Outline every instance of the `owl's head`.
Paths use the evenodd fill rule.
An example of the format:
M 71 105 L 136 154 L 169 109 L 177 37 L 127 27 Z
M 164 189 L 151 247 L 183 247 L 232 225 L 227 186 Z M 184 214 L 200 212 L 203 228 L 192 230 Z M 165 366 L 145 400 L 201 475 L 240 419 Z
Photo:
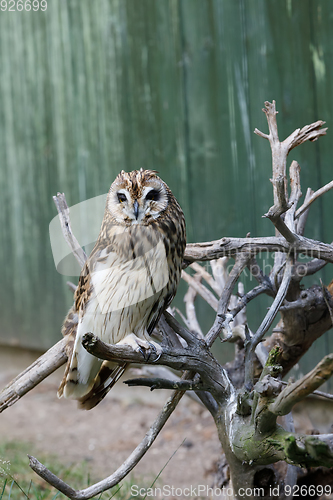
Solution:
M 135 170 L 127 173 L 122 170 L 112 184 L 108 194 L 107 203 L 107 209 L 114 220 L 118 224 L 129 226 L 139 224 L 148 224 L 153 220 L 158 218 L 166 209 L 168 205 L 171 192 L 165 183 L 158 177 L 154 171 L 141 169 L 140 171 Z

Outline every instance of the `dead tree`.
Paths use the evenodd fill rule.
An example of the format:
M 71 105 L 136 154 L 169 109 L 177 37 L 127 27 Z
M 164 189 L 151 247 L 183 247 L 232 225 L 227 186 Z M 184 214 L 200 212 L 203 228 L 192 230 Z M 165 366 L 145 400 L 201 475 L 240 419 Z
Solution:
M 162 344 L 163 352 L 159 358 L 153 354 L 146 360 L 126 346 L 107 345 L 92 334 L 87 334 L 83 340 L 84 347 L 92 354 L 102 359 L 149 365 L 151 377 L 132 379 L 126 384 L 148 386 L 152 389 L 174 389 L 173 395 L 167 402 L 141 442 L 124 463 L 106 479 L 83 490 L 74 490 L 34 458 L 30 456 L 30 465 L 35 472 L 71 499 L 88 499 L 118 484 L 135 466 L 153 443 L 156 437 L 186 391 L 193 391 L 213 416 L 229 470 L 233 494 L 226 493 L 224 498 L 289 498 L 296 483 L 295 465 L 301 467 L 333 467 L 333 434 L 311 436 L 294 433 L 290 412 L 295 404 L 313 392 L 318 393 L 317 388 L 333 374 L 333 354 L 328 355 L 313 369 L 299 380 L 287 384 L 281 380 L 319 337 L 331 327 L 333 317 L 331 287 L 317 284 L 305 290 L 301 286 L 302 278 L 316 273 L 328 263 L 333 263 L 333 245 L 303 237 L 306 220 L 311 204 L 320 196 L 333 187 L 333 181 L 315 192 L 309 189 L 301 206 L 300 168 L 296 161 L 291 162 L 287 179 L 287 156 L 292 149 L 306 141 L 313 141 L 326 134 L 323 121 L 318 121 L 295 131 L 281 143 L 278 136 L 275 102 L 265 102 L 264 111 L 268 120 L 269 134 L 265 134 L 256 129 L 255 134 L 269 141 L 272 153 L 272 165 L 273 205 L 265 215 L 275 225 L 275 236 L 260 238 L 226 238 L 204 243 L 188 244 L 186 248 L 183 276 L 189 287 L 185 296 L 186 314 L 183 327 L 170 312 L 165 312 L 155 332 Z M 64 338 L 8 385 L 0 395 L 0 412 L 10 406 L 52 372 L 66 361 L 65 342 Z M 258 330 L 252 333 L 246 321 L 246 305 L 261 294 L 267 294 L 273 301 Z M 55 199 L 65 235 L 81 266 L 87 256 L 79 249 L 70 228 L 69 212 L 64 196 L 59 194 Z M 215 321 L 207 333 L 203 334 L 196 315 L 195 299 L 198 294 L 216 311 Z M 225 366 L 221 366 L 210 350 L 217 338 L 235 344 L 235 358 Z M 275 252 L 274 264 L 269 274 L 264 274 L 256 257 L 262 252 Z M 251 273 L 258 284 L 245 294 L 239 278 L 246 267 Z M 160 365 L 179 371 L 180 377 L 161 375 Z M 283 474 L 273 467 L 280 460 L 289 465 Z M 270 336 L 264 338 L 278 313 L 280 320 Z M 233 259 L 234 263 L 229 273 L 225 270 L 228 259 Z M 299 254 L 312 258 L 305 264 L 298 260 Z M 286 416 L 284 427 L 277 423 L 278 416 Z M 199 262 L 211 263 L 211 273 Z M 313 490 L 312 498 L 318 497 L 320 492 Z M 238 282 L 237 297 L 233 292 Z M 191 274 L 184 269 L 191 267 Z

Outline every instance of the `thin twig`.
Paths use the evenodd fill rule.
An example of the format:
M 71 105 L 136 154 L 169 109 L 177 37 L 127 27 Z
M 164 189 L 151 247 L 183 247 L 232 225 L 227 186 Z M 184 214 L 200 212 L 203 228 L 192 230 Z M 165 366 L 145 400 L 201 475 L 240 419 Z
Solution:
M 214 342 L 221 332 L 223 328 L 227 328 L 232 318 L 231 314 L 227 315 L 227 310 L 232 292 L 236 283 L 247 264 L 250 257 L 249 255 L 241 255 L 236 256 L 236 261 L 231 271 L 220 298 L 218 304 L 217 314 L 213 325 L 209 331 L 206 336 L 206 343 L 210 348 Z
M 220 295 L 222 290 L 221 290 L 219 285 L 215 280 L 214 278 L 203 266 L 196 262 L 195 262 L 190 265 L 190 266 L 194 271 L 202 277 L 218 296 Z
M 305 227 L 309 212 L 309 206 L 299 217 L 297 220 L 297 232 L 300 236 L 304 234 Z M 308 188 L 305 196 L 304 203 L 306 203 L 310 199 L 314 192 L 311 188 Z
M 123 382 L 129 386 L 141 386 L 150 387 L 151 391 L 157 389 L 164 389 L 186 391 L 206 391 L 210 389 L 210 387 L 206 386 L 200 382 L 196 382 L 192 380 L 174 380 L 159 378 L 153 377 L 155 378 L 142 378 L 130 379 Z
M 270 296 L 270 289 L 267 288 L 264 284 L 260 284 L 252 289 L 243 296 L 242 296 L 237 304 L 234 308 L 230 310 L 230 314 L 235 318 L 240 311 L 250 302 L 258 296 L 262 294 L 263 293 L 268 293 Z
M 53 199 L 59 214 L 59 218 L 63 235 L 73 254 L 82 269 L 87 259 L 87 256 L 74 235 L 72 231 L 70 219 L 69 214 L 69 210 L 64 193 L 57 193 L 57 195 L 52 197 Z
M 181 274 L 182 279 L 188 283 L 191 287 L 195 289 L 198 294 L 213 308 L 215 312 L 217 311 L 218 301 L 211 291 L 209 290 L 201 283 L 196 280 L 191 276 L 183 270 Z
M 319 189 L 311 195 L 308 199 L 304 201 L 303 205 L 296 211 L 295 217 L 298 218 L 305 212 L 316 199 L 333 188 L 333 179 L 332 181 L 328 183 L 324 186 Z
M 185 306 L 186 312 L 186 317 L 187 325 L 190 331 L 194 332 L 199 337 L 203 339 L 204 336 L 197 318 L 195 306 L 195 300 L 197 296 L 196 290 L 192 287 L 188 287 L 188 289 L 184 297 Z M 195 275 L 193 279 L 201 279 L 200 275 Z
M 69 281 L 66 282 L 66 283 L 70 290 L 74 293 L 75 293 L 77 287 L 78 286 L 73 283 Z
M 253 357 L 256 347 L 261 341 L 273 322 L 287 293 L 292 275 L 292 260 L 290 257 L 287 262 L 282 282 L 271 306 L 265 317 L 254 336 L 251 340 L 246 352 L 245 361 L 245 385 L 247 389 L 251 389 L 253 382 Z
M 267 290 L 271 290 L 271 293 L 274 293 L 274 288 L 270 279 L 267 275 L 264 274 L 255 257 L 252 257 L 249 262 L 247 266 L 251 273 L 253 277 L 257 280 L 259 284 L 263 285 Z

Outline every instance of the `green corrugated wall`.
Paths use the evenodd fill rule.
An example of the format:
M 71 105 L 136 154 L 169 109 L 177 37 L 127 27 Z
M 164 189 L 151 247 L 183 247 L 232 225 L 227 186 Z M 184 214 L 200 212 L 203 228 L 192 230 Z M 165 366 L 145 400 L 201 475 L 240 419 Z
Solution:
M 274 231 L 271 223 L 261 217 L 273 202 L 270 181 L 270 152 L 268 142 L 252 134 L 255 127 L 267 131 L 267 125 L 261 109 L 265 100 L 277 100 L 280 138 L 284 137 L 298 127 L 323 118 L 329 127 L 328 136 L 313 144 L 307 144 L 292 152 L 291 159 L 297 159 L 301 165 L 303 194 L 309 185 L 315 189 L 332 179 L 333 119 L 333 1 L 326 0 L 49 0 L 46 12 L 0 12 L 0 222 L 1 234 L 0 257 L 0 338 L 2 342 L 44 349 L 60 338 L 60 323 L 72 301 L 65 278 L 57 273 L 53 262 L 48 231 L 49 222 L 57 214 L 51 197 L 58 191 L 65 192 L 70 205 L 105 192 L 120 169 L 155 168 L 170 186 L 182 205 L 187 221 L 189 241 L 216 239 L 222 236 L 271 235 Z M 333 196 L 330 192 L 313 207 L 307 229 L 308 236 L 328 242 L 333 239 L 331 219 Z M 260 307 L 253 305 L 249 312 L 252 329 L 257 326 L 269 301 L 261 300 Z M 311 359 L 322 356 L 332 345 L 328 334 L 315 347 Z M 207 328 L 212 317 L 201 307 L 203 325 Z M 323 279 L 327 282 L 333 277 L 332 268 L 326 268 Z

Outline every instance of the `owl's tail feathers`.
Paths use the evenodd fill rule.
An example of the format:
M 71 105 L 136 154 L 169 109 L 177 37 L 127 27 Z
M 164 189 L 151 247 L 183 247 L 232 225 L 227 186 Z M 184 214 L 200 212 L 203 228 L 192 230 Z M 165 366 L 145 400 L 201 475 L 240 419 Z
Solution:
M 80 409 L 90 410 L 100 403 L 126 370 L 128 363 L 124 363 L 117 365 L 111 362 L 104 361 L 100 370 L 95 380 L 94 384 L 92 388 L 88 393 L 78 400 L 78 405 Z

